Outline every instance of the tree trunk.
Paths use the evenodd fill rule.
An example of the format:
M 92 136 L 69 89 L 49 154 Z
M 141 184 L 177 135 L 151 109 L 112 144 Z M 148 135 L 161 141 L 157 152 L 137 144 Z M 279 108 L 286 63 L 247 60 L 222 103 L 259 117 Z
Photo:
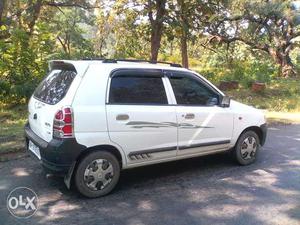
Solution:
M 165 11 L 166 0 L 155 0 L 155 9 L 156 13 L 155 14 L 156 16 L 154 20 L 153 15 L 152 8 L 153 4 L 152 0 L 148 0 L 148 5 L 149 9 L 148 14 L 151 26 L 151 61 L 157 61 L 159 49 L 160 48 L 161 40 L 163 29 L 163 23 L 165 18 L 166 9 Z
M 30 20 L 28 24 L 29 31 L 27 32 L 30 38 L 33 33 L 35 24 L 39 17 L 42 5 L 42 0 L 37 0 L 32 6 L 32 14 L 30 16 Z
M 187 5 L 188 3 L 183 0 L 177 0 L 177 2 L 179 6 L 179 19 L 181 27 L 181 31 L 180 44 L 181 51 L 182 65 L 184 68 L 188 68 L 189 67 L 188 58 L 188 53 L 187 44 L 189 28 L 188 27 L 189 25 L 187 19 Z
M 0 26 L 5 25 L 6 25 L 6 30 L 1 30 L 0 28 L 0 40 L 6 39 L 10 37 L 10 34 L 8 24 L 9 26 L 7 19 L 5 19 L 6 17 L 7 12 L 6 7 L 6 2 L 7 4 L 6 0 L 0 0 Z
M 22 49 L 25 50 L 28 48 L 29 48 L 30 42 L 31 39 L 33 34 L 35 25 L 40 15 L 40 13 L 42 5 L 42 0 L 37 0 L 34 4 L 33 1 L 29 1 L 28 3 L 28 7 L 29 7 L 31 11 L 25 16 L 29 17 L 25 20 L 28 27 L 27 30 L 25 27 L 23 28 L 25 31 L 27 35 L 25 40 L 23 41 L 22 45 Z M 21 18 L 20 19 L 21 21 Z
M 290 55 L 285 55 L 282 59 L 281 65 L 280 67 L 281 71 L 281 75 L 284 77 L 287 77 L 296 76 L 296 74 L 297 74 L 294 66 L 289 56 Z
M 181 37 L 181 53 L 182 61 L 182 65 L 184 68 L 188 68 L 189 67 L 188 58 L 187 42 L 187 35 L 185 31 L 183 30 Z
M 5 0 L 0 0 L 0 26 L 3 25 L 2 17 L 4 10 L 5 4 Z
M 275 63 L 279 65 L 279 75 L 283 77 L 289 77 L 294 76 L 297 74 L 294 66 L 289 55 L 289 52 L 284 52 L 278 49 L 271 49 L 270 47 L 269 51 L 269 55 L 270 54 Z
M 173 49 L 174 51 L 173 46 L 173 39 L 170 43 L 170 56 L 173 56 Z
M 158 54 L 160 46 L 161 39 L 162 33 L 162 24 L 160 25 L 157 24 L 157 25 L 152 26 L 151 37 L 151 61 L 157 61 L 158 57 Z

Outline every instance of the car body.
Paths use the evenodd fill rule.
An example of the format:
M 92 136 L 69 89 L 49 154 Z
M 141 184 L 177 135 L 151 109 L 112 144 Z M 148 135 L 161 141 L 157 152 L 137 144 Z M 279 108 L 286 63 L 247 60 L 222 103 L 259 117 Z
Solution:
M 69 187 L 80 162 L 92 152 L 99 151 L 105 151 L 112 155 L 117 160 L 120 170 L 136 167 L 232 150 L 236 147 L 240 137 L 247 131 L 251 131 L 257 134 L 255 148 L 253 155 L 259 147 L 264 144 L 267 130 L 264 113 L 257 109 L 231 100 L 215 86 L 199 74 L 187 69 L 181 68 L 174 64 L 168 65 L 117 60 L 89 60 L 73 61 L 63 60 L 49 62 L 50 72 L 37 88 L 30 100 L 28 105 L 29 117 L 25 129 L 27 146 L 49 172 L 63 174 L 67 185 Z M 248 157 L 244 164 L 252 163 L 253 159 Z M 96 197 L 104 194 L 91 196 L 84 194 L 89 197 Z

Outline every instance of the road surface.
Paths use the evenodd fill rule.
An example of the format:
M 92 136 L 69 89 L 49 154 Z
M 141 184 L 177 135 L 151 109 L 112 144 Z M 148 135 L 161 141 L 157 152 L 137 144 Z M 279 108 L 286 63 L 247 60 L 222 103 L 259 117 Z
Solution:
M 2 163 L 0 163 L 0 225 L 35 224 L 82 224 L 86 225 L 113 224 L 131 225 L 140 224 L 161 224 L 165 225 L 190 224 L 229 224 L 288 225 L 300 225 L 300 125 L 275 125 L 270 127 L 266 144 L 261 150 L 259 157 L 255 164 L 244 167 L 236 165 L 227 155 L 217 155 L 179 161 L 129 170 L 122 173 L 120 182 L 115 191 L 108 196 L 96 199 L 87 199 L 80 196 L 74 191 L 70 191 L 65 187 L 61 178 L 53 177 L 46 177 L 39 165 L 29 157 Z M 39 206 L 35 215 L 28 219 L 17 219 L 10 215 L 6 207 L 6 199 L 10 191 L 19 186 L 25 186 L 34 190 L 39 198 Z

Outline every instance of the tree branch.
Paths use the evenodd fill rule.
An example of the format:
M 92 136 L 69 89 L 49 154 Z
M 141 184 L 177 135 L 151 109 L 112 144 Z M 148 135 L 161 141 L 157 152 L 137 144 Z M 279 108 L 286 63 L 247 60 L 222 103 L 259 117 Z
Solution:
M 300 31 L 299 31 L 297 32 L 296 32 L 291 35 L 291 39 L 293 39 L 300 36 Z
M 148 8 L 148 17 L 150 21 L 150 22 L 152 25 L 154 21 L 153 16 L 152 8 L 152 4 L 151 0 L 148 0 L 148 5 L 145 7 Z
M 248 40 L 242 39 L 244 38 L 238 37 L 228 38 L 228 37 L 216 34 L 214 34 L 212 38 L 211 37 L 209 41 L 210 43 L 213 39 L 217 39 L 220 43 L 221 42 L 229 44 L 233 42 L 238 41 L 242 42 L 251 47 L 254 49 L 256 49 L 264 51 L 268 53 L 269 51 L 269 46 L 267 44 L 263 45 L 260 45 L 252 42 Z
M 207 49 L 216 53 L 217 53 L 219 52 L 214 49 L 202 43 L 199 44 L 202 46 L 202 47 Z
M 52 2 L 45 2 L 44 5 L 56 7 L 76 7 L 85 9 L 89 9 L 100 8 L 99 6 L 87 6 L 76 3 L 68 3 L 56 2 L 50 1 Z
M 65 45 L 62 40 L 58 35 L 57 37 L 58 41 L 60 42 L 62 46 L 65 53 L 67 53 L 67 50 Z

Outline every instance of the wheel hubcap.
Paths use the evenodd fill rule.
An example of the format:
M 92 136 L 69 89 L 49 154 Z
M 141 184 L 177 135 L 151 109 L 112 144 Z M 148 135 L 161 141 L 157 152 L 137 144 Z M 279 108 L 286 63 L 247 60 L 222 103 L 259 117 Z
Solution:
M 113 173 L 113 167 L 111 163 L 107 160 L 103 159 L 98 159 L 93 161 L 89 164 L 85 170 L 84 175 L 84 182 L 87 186 L 89 188 L 92 190 L 96 190 L 95 191 L 104 189 L 112 180 L 114 174 Z
M 241 154 L 242 158 L 246 160 L 250 159 L 255 156 L 256 150 L 257 150 L 257 146 L 256 139 L 253 137 L 247 137 L 243 142 L 241 148 Z

